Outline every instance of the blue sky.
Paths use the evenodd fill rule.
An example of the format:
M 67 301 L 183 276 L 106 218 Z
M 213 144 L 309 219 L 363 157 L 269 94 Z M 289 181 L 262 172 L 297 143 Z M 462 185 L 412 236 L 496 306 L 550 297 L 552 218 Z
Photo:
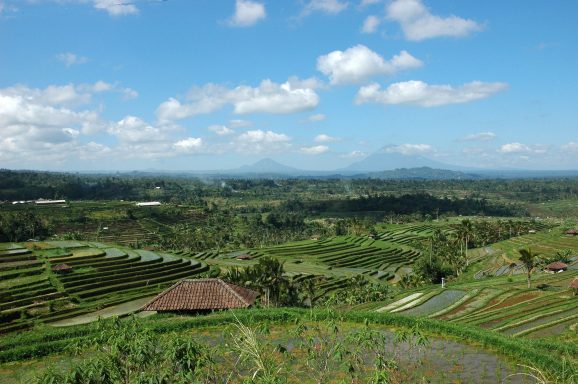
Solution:
M 116 170 L 149 169 L 184 170 L 230 169 L 268 157 L 302 169 L 338 169 L 381 149 L 410 155 L 417 154 L 450 164 L 488 168 L 553 169 L 578 169 L 578 1 L 371 0 L 164 0 L 0 0 L 0 167 L 60 170 Z

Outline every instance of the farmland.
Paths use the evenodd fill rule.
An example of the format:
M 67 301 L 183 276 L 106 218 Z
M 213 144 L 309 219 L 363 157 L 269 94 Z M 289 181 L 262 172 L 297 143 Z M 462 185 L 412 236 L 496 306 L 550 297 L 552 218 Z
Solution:
M 205 272 L 208 268 L 206 264 L 196 261 L 180 259 L 169 254 L 113 247 L 100 243 L 85 243 L 73 241 L 47 241 L 19 244 L 3 244 L 0 253 L 0 283 L 2 290 L 0 297 L 0 305 L 2 320 L 0 332 L 4 333 L 33 327 L 37 322 L 53 322 L 79 316 L 102 308 L 116 305 L 147 297 L 151 297 L 176 281 Z M 67 266 L 67 270 L 61 271 L 53 270 L 58 266 Z
M 389 343 L 400 332 L 415 332 L 419 327 L 432 341 L 423 357 L 423 369 L 395 371 L 416 379 L 433 371 L 453 372 L 434 378 L 439 382 L 485 377 L 485 381 L 528 382 L 515 373 L 530 373 L 516 366 L 523 363 L 562 383 L 572 382 L 576 355 L 578 303 L 568 285 L 578 276 L 578 237 L 565 234 L 578 223 L 564 208 L 574 204 L 569 196 L 545 204 L 522 192 L 528 186 L 513 184 L 501 193 L 488 191 L 500 184 L 482 181 L 478 185 L 486 196 L 470 195 L 468 182 L 455 184 L 449 198 L 445 184 L 425 183 L 429 191 L 415 191 L 413 182 L 388 185 L 377 181 L 331 182 L 230 180 L 222 183 L 166 182 L 136 180 L 131 194 L 121 197 L 161 199 L 159 206 L 138 207 L 135 200 L 69 200 L 59 206 L 3 205 L 0 250 L 0 381 L 14 383 L 31 378 L 24 367 L 34 366 L 37 374 L 42 366 L 56 360 L 77 361 L 68 357 L 66 347 L 91 335 L 98 319 L 119 316 L 130 323 L 129 313 L 138 313 L 143 329 L 151 329 L 170 341 L 170 333 L 203 335 L 198 341 L 211 348 L 221 336 L 217 334 L 236 325 L 235 314 L 192 317 L 181 314 L 140 314 L 139 309 L 157 294 L 184 278 L 219 277 L 261 292 L 254 309 L 236 312 L 258 330 L 266 327 L 271 333 L 262 335 L 263 346 L 293 344 L 286 338 L 296 322 L 303 321 L 311 330 L 338 322 L 339 328 L 358 336 L 368 320 Z M 540 261 L 531 273 L 531 288 L 527 286 L 527 271 L 520 259 L 520 249 L 531 250 Z M 545 273 L 544 264 L 562 259 L 568 267 L 560 273 Z M 281 273 L 261 279 L 252 274 L 264 266 L 276 266 Z M 214 357 L 233 373 L 229 352 L 221 351 Z M 484 370 L 468 369 L 468 355 L 484 360 Z M 298 369 L 308 369 L 298 348 L 294 351 Z M 540 208 L 551 217 L 527 217 Z M 414 363 L 399 358 L 400 351 L 392 353 L 408 369 Z M 537 181 L 536 188 L 549 190 Z M 289 381 L 303 379 L 298 374 Z M 237 371 L 240 378 L 248 372 Z M 504 214 L 490 217 L 489 212 Z
M 523 247 L 531 247 L 546 257 L 555 256 L 554 251 L 561 249 L 568 249 L 575 254 L 578 250 L 578 239 L 563 235 L 559 229 L 550 229 L 538 233 L 519 236 L 493 245 L 484 250 L 489 253 L 479 264 L 473 280 L 462 278 L 460 282 L 450 283 L 446 290 L 436 287 L 432 288 L 406 291 L 391 302 L 383 305 L 375 303 L 371 306 L 381 312 L 392 312 L 414 316 L 422 316 L 489 329 L 516 337 L 545 338 L 556 338 L 563 334 L 576 341 L 576 326 L 578 322 L 578 302 L 568 286 L 578 275 L 578 258 L 574 256 L 570 258 L 568 271 L 552 274 L 537 272 L 533 278 L 533 285 L 541 289 L 527 289 L 524 270 L 517 263 L 516 250 Z

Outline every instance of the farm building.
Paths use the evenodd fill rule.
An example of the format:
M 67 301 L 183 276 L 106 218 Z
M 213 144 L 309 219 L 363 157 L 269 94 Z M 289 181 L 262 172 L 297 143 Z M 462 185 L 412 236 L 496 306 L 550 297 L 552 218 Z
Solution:
M 570 282 L 570 287 L 574 292 L 575 297 L 577 294 L 578 296 L 578 277 L 575 277 L 571 283 Z
M 235 258 L 238 260 L 250 260 L 253 258 L 250 255 L 246 254 L 242 254 L 238 256 Z
M 150 202 L 140 202 L 136 203 L 136 206 L 141 207 L 154 206 L 158 206 L 163 205 L 159 202 L 157 201 L 154 201 Z
M 246 308 L 252 306 L 259 294 L 252 290 L 232 284 L 226 282 L 220 279 L 212 278 L 190 280 L 190 279 L 180 281 L 156 297 L 140 309 L 146 311 L 169 312 L 205 312 L 214 310 L 218 310 L 240 308 Z
M 570 229 L 566 231 L 565 234 L 569 235 L 576 236 L 578 235 L 578 230 L 576 229 Z
M 72 272 L 73 268 L 73 267 L 67 264 L 63 263 L 64 264 L 58 264 L 51 267 L 51 271 L 52 271 L 59 274 L 66 274 Z
M 568 267 L 568 265 L 562 262 L 558 261 L 546 265 L 544 269 L 547 271 L 555 273 L 559 272 L 566 271 Z
M 35 201 L 35 204 L 40 205 L 50 205 L 65 204 L 66 202 L 66 200 L 59 200 L 43 199 L 39 199 Z

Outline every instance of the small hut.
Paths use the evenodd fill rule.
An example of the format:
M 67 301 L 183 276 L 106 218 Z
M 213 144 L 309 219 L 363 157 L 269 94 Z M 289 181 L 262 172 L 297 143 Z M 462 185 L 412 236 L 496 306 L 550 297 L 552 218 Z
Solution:
M 237 255 L 236 260 L 242 260 L 247 261 L 245 260 L 250 260 L 253 258 L 248 254 L 242 254 L 238 256 Z
M 51 271 L 58 274 L 67 274 L 73 271 L 73 267 L 67 264 L 63 263 L 64 264 L 58 264 L 51 267 Z
M 144 311 L 171 312 L 188 312 L 197 313 L 209 312 L 215 310 L 219 310 L 241 308 L 247 308 L 253 305 L 259 294 L 255 291 L 229 283 L 217 278 L 206 278 L 202 279 L 188 279 L 182 280 L 166 290 L 157 296 L 140 309 Z
M 578 230 L 576 229 L 570 229 L 565 232 L 566 235 L 577 236 L 578 234 Z
M 559 272 L 566 271 L 568 267 L 568 265 L 562 262 L 558 261 L 556 261 L 545 266 L 545 270 L 553 273 L 557 273 Z
M 578 294 L 578 277 L 575 277 L 572 282 L 571 282 L 569 287 L 574 291 L 574 295 L 577 296 Z

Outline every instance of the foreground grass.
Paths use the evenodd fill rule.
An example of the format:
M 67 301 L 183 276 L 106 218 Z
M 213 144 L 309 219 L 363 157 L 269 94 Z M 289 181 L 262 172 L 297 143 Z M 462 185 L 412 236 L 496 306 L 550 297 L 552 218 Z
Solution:
M 276 324 L 289 324 L 300 320 L 333 321 L 379 324 L 390 328 L 407 329 L 417 327 L 428 334 L 453 339 L 495 352 L 510 359 L 514 362 L 538 369 L 554 382 L 565 383 L 575 383 L 578 367 L 578 346 L 559 342 L 549 342 L 519 338 L 515 339 L 498 333 L 464 325 L 420 318 L 414 318 L 391 314 L 360 311 L 338 312 L 331 310 L 273 309 L 254 309 L 218 313 L 213 315 L 192 317 L 158 316 L 141 321 L 144 328 L 158 334 L 165 334 L 171 332 L 183 332 L 191 329 L 230 324 L 238 319 L 245 324 L 271 323 Z M 43 327 L 17 335 L 11 335 L 0 338 L 0 363 L 30 360 L 44 356 L 61 353 L 73 342 L 91 337 L 98 330 L 93 324 L 60 329 Z

